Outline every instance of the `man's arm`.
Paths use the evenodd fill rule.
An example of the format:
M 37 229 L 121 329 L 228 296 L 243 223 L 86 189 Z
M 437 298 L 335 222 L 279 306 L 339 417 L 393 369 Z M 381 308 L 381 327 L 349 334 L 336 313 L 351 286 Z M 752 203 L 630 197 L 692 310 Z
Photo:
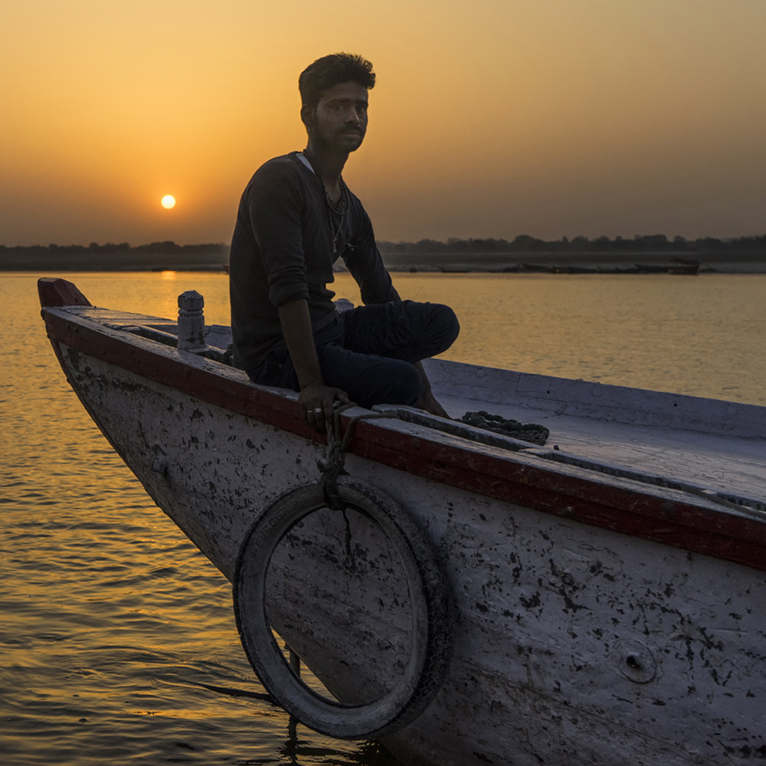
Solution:
M 348 395 L 340 389 L 326 386 L 321 371 L 314 341 L 308 306 L 306 299 L 298 299 L 281 304 L 278 308 L 280 323 L 287 348 L 297 375 L 300 389 L 299 402 L 305 418 L 309 424 L 319 432 L 325 432 L 325 423 L 331 421 L 333 403 L 336 399 L 345 404 L 350 402 Z
M 342 256 L 347 267 L 360 289 L 361 296 L 365 305 L 401 300 L 392 283 L 391 277 L 384 265 L 375 240 L 373 228 L 368 216 L 357 199 L 354 203 L 355 212 L 359 219 L 358 227 L 354 234 L 352 242 L 348 244 Z

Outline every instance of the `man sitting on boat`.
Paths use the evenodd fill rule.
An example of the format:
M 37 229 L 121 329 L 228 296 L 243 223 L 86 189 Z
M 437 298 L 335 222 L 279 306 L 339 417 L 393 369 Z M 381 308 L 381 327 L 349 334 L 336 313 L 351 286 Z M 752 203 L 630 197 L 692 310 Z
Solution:
M 300 390 L 299 402 L 309 424 L 321 432 L 336 400 L 353 401 L 367 408 L 380 403 L 412 405 L 446 417 L 444 410 L 434 397 L 420 361 L 443 352 L 455 341 L 460 327 L 452 309 L 442 305 L 400 300 L 376 246 L 372 225 L 359 199 L 346 187 L 341 174 L 350 153 L 360 147 L 367 129 L 368 92 L 376 83 L 371 63 L 357 55 L 335 54 L 317 60 L 300 75 L 301 118 L 308 132 L 307 149 L 268 160 L 253 176 L 242 195 L 230 252 L 230 291 L 235 365 L 247 371 L 252 382 Z M 360 289 L 364 306 L 338 313 L 327 285 L 333 281 L 333 264 L 341 256 Z

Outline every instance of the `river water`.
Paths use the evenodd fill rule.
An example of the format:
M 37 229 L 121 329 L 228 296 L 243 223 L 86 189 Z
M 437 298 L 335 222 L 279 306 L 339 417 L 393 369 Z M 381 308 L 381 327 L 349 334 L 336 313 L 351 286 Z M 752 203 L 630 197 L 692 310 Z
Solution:
M 8 766 L 39 764 L 354 764 L 390 766 L 396 762 L 374 744 L 335 742 L 291 723 L 283 711 L 233 692 L 260 690 L 239 643 L 232 612 L 230 586 L 151 501 L 96 428 L 67 385 L 47 341 L 37 305 L 35 274 L 0 275 L 0 295 L 6 359 L 0 382 L 0 762 Z M 498 367 L 766 405 L 766 275 L 621 276 L 398 274 L 394 280 L 402 297 L 452 304 L 461 319 L 461 337 L 445 357 Z M 178 293 L 194 288 L 205 296 L 207 322 L 228 325 L 227 278 L 220 273 L 68 274 L 95 305 L 174 317 Z M 340 275 L 337 293 L 358 302 L 358 293 L 347 275 Z

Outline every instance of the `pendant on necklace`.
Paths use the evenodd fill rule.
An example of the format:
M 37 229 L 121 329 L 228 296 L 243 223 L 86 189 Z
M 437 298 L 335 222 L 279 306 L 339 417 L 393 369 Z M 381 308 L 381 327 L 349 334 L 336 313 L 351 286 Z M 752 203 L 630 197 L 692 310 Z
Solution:
M 344 195 L 344 189 L 341 185 L 340 211 L 336 209 L 326 189 L 325 191 L 332 245 L 333 255 L 337 255 L 338 251 L 338 243 L 340 232 L 344 222 L 347 209 L 347 201 Z M 334 212 L 341 217 L 337 225 L 333 216 Z

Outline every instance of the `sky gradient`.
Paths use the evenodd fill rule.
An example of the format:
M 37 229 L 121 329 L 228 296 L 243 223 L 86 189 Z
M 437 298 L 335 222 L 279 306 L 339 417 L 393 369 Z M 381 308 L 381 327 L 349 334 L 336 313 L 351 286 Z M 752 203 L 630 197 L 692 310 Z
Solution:
M 729 237 L 766 233 L 766 3 L 761 0 L 377 0 L 320 4 L 306 0 L 18 0 L 0 9 L 0 158 L 0 245 L 175 242 L 229 242 L 240 194 L 255 169 L 268 158 L 305 146 L 297 84 L 298 73 L 317 57 L 344 49 L 372 60 L 379 82 L 371 94 L 370 125 L 364 146 L 350 158 L 344 177 L 369 210 L 379 240 L 406 240 L 529 235 L 546 239 L 647 234 Z M 177 207 L 166 211 L 159 202 L 166 193 L 177 197 Z

